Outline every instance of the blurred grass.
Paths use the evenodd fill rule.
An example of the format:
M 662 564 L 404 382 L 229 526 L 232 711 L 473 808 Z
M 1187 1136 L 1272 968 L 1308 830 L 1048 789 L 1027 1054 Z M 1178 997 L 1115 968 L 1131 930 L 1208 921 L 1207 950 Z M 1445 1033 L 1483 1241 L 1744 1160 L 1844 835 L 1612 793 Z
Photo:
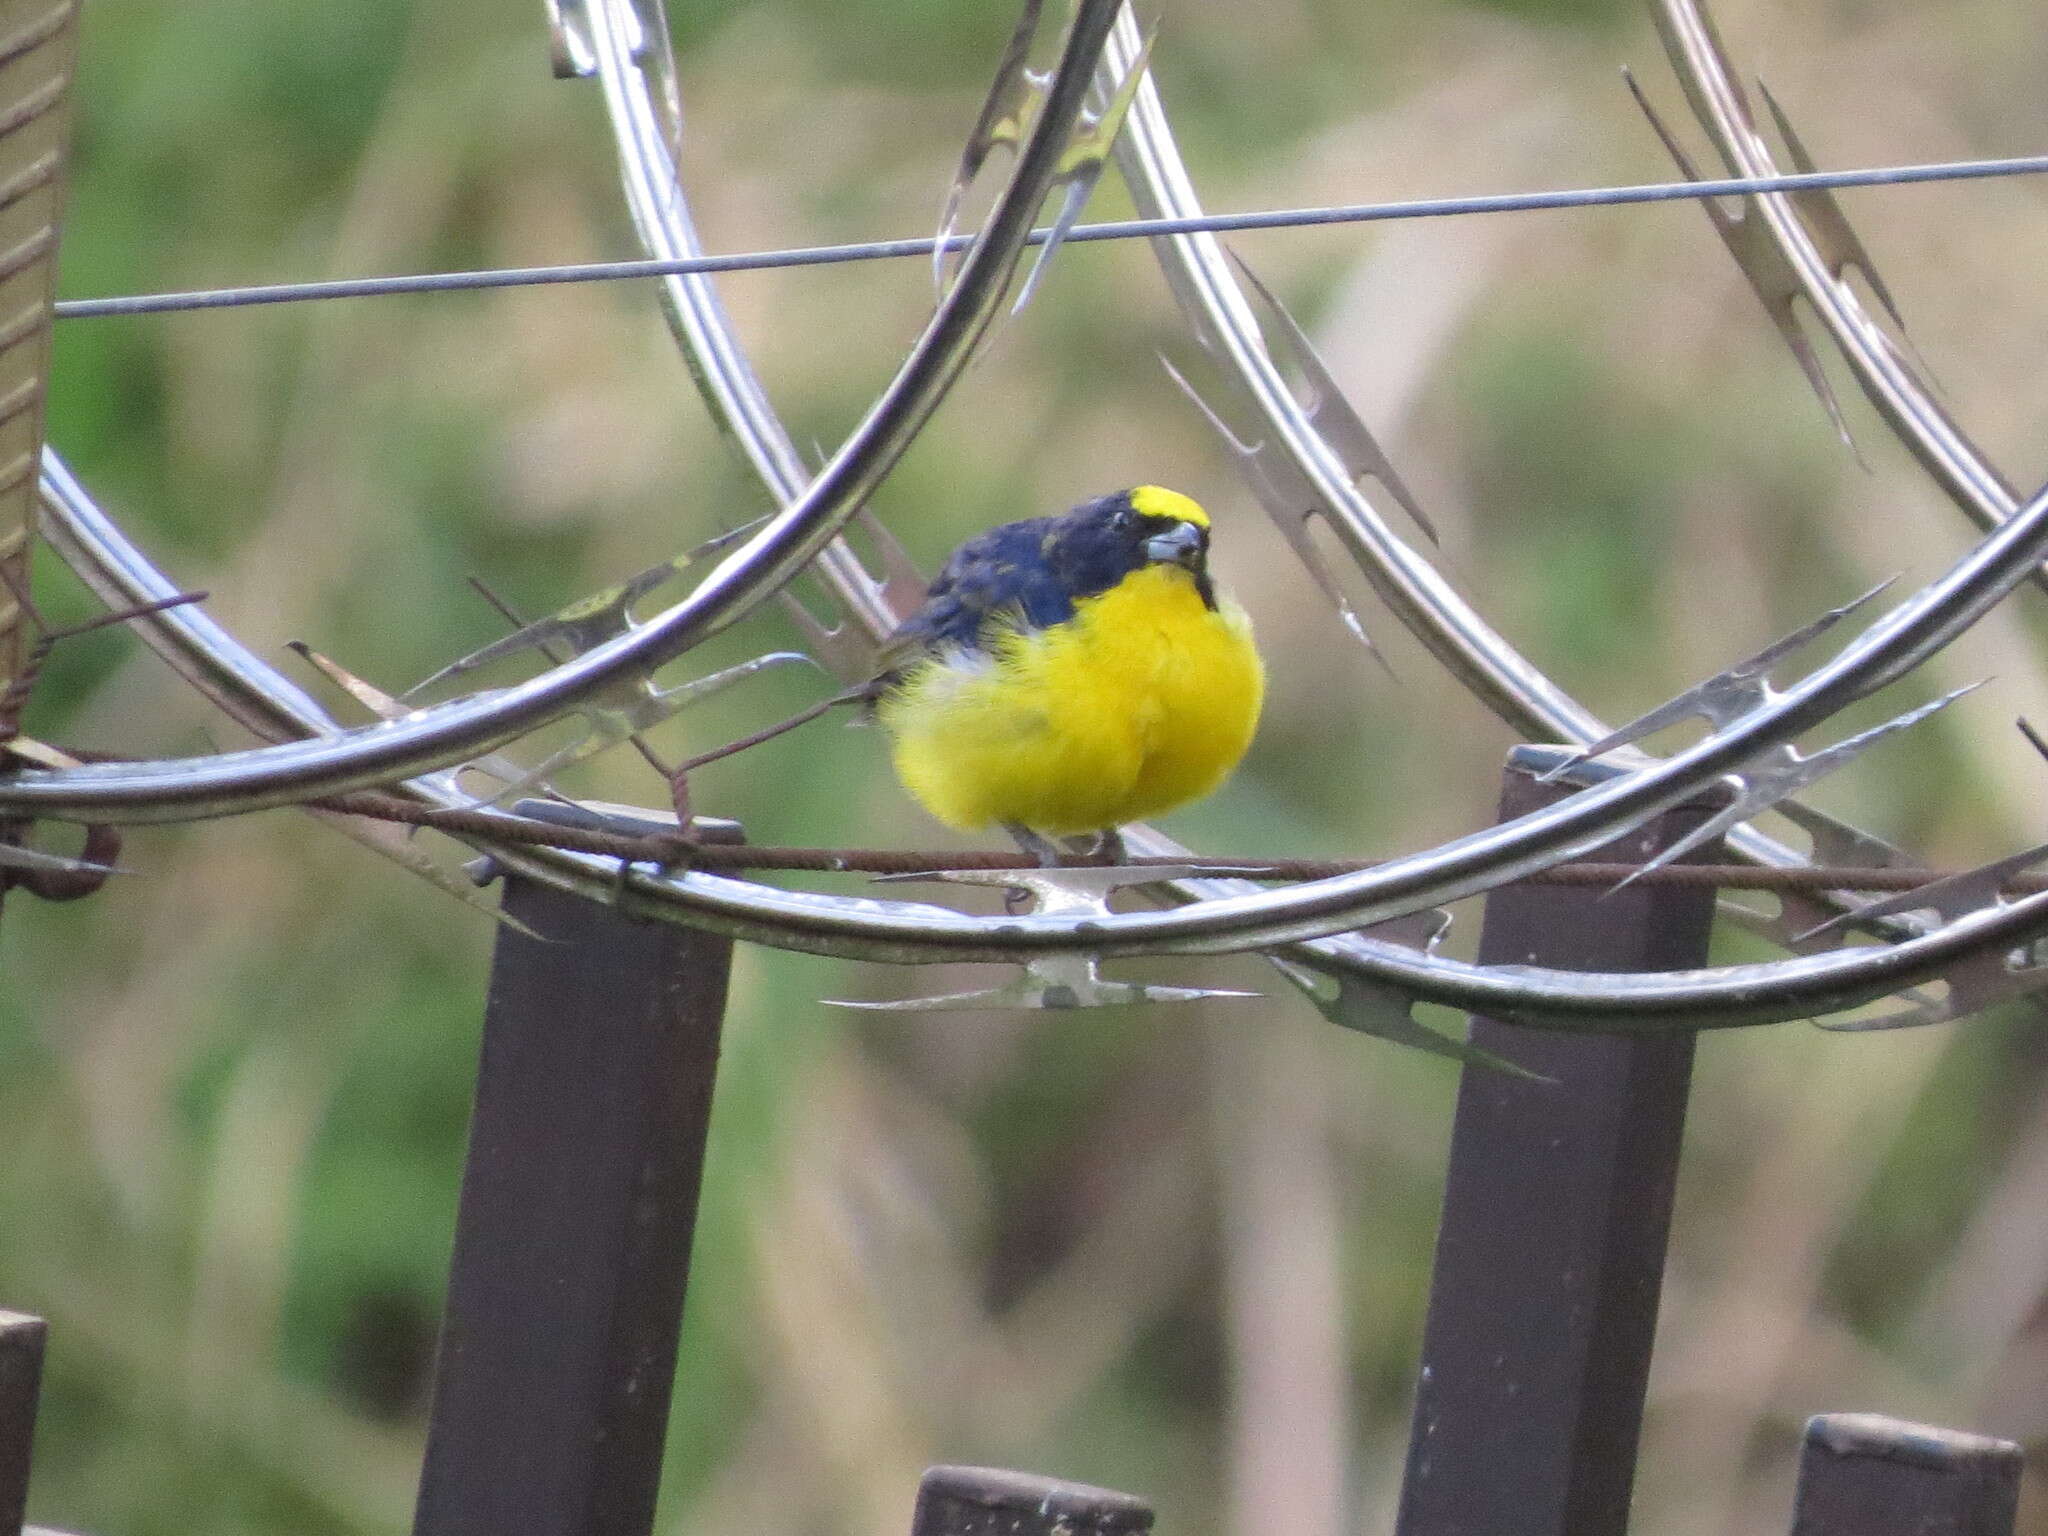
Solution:
M 846 1022 L 816 1002 L 933 982 L 742 950 L 686 1326 L 663 1530 L 901 1530 L 922 1461 L 990 1459 L 1141 1490 L 1172 1532 L 1386 1529 L 1396 1489 L 1453 1080 L 1442 1067 L 1334 1033 L 1284 1000 L 1204 1013 Z M 54 1331 L 32 1517 L 102 1535 L 395 1531 L 407 1521 L 489 942 L 488 925 L 298 816 L 133 833 L 126 877 L 80 906 L 10 902 L 0 936 L 0 1303 L 49 1315 Z M 1965 544 L 1962 528 L 1844 385 L 1870 475 L 1846 457 L 1695 209 L 1661 208 L 1244 237 L 1240 248 L 1299 309 L 1446 534 L 1448 568 L 1511 635 L 1603 711 L 1626 716 L 1887 573 L 1924 580 Z M 100 497 L 252 644 L 302 637 L 384 685 L 401 686 L 498 632 L 462 581 L 477 572 L 531 613 L 620 577 L 761 505 L 696 408 L 645 289 L 609 286 L 64 325 L 50 404 L 53 436 Z M 1870 1406 L 2048 1441 L 2037 1306 L 2048 1284 L 2037 1014 L 1916 1036 L 1827 1037 L 1793 1026 L 1705 1043 L 1638 1508 L 1646 1532 L 1782 1531 L 1795 1426 L 1807 1411 Z M 318 8 L 99 0 L 86 12 L 67 294 L 629 254 L 593 89 L 548 80 L 539 10 L 444 0 Z M 1004 331 L 877 502 L 928 568 L 967 531 L 1148 478 L 1183 485 L 1220 511 L 1226 575 L 1253 609 L 1276 674 L 1269 724 L 1237 783 L 1174 823 L 1201 846 L 1243 853 L 1415 849 L 1485 822 L 1506 735 L 1367 604 L 1401 684 L 1347 646 L 1152 358 L 1191 351 L 1143 249 L 1071 249 L 1029 317 Z M 1167 11 L 1156 67 L 1207 200 L 1219 209 L 1667 176 L 1614 76 L 1627 61 L 1673 101 L 1639 11 L 1615 0 L 1234 7 L 1208 0 Z M 808 1 L 676 14 L 697 212 L 715 250 L 926 229 L 1010 17 L 1002 7 Z M 2038 152 L 2045 34 L 2016 7 L 1867 0 L 1791 8 L 1721 5 L 1737 58 L 1762 67 L 1825 163 Z M 2022 486 L 2048 464 L 2047 306 L 2031 276 L 2044 190 L 2019 182 L 1855 194 L 1848 202 L 1956 408 Z M 1815 798 L 1943 862 L 2038 839 L 2041 770 L 2005 721 L 2043 708 L 2037 597 L 2025 595 L 1902 697 L 1995 671 L 1993 687 Z M 798 433 L 835 443 L 895 364 L 931 297 L 915 263 L 732 277 L 723 291 Z M 776 841 L 935 841 L 889 781 L 877 737 L 826 725 L 703 775 L 701 802 Z M 88 746 L 167 753 L 237 740 L 122 636 L 64 646 L 31 726 Z M 713 742 L 809 695 L 793 674 L 724 697 L 663 733 L 667 744 Z M 721 662 L 792 639 L 768 617 L 712 647 Z M 623 757 L 581 776 L 599 794 L 654 792 Z M 38 586 L 55 614 L 87 609 L 47 561 Z

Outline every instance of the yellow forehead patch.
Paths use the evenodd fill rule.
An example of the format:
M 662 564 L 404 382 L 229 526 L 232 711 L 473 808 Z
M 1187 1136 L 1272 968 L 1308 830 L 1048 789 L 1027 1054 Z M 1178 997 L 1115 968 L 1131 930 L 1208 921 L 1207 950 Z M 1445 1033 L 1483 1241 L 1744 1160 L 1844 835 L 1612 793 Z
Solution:
M 1144 485 L 1135 488 L 1129 493 L 1130 501 L 1135 510 L 1144 515 L 1169 517 L 1205 528 L 1210 527 L 1210 520 L 1204 509 L 1191 498 L 1169 489 L 1154 485 Z

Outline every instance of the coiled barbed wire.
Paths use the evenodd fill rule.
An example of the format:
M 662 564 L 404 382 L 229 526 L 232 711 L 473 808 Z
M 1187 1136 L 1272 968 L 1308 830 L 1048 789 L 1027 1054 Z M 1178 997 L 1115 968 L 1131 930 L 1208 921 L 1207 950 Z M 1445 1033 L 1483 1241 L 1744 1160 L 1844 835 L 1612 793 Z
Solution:
M 1974 615 L 1982 611 L 1981 601 L 1995 600 L 1994 589 L 2001 578 L 1990 575 L 1991 565 L 1980 565 L 1961 579 L 1961 584 L 1944 593 L 1941 600 L 1925 606 L 1915 614 L 1912 622 L 1895 625 L 1882 637 L 1884 644 L 1869 649 L 1869 654 L 1860 656 L 1859 663 L 1868 669 L 1861 679 L 1834 677 L 1814 695 L 1829 694 L 1852 697 L 1877 685 L 1871 678 L 1888 678 L 1919 659 L 1919 648 L 1928 642 L 1930 636 L 1938 634 L 1945 638 L 1954 632 L 1954 628 L 1943 628 L 1949 620 L 1936 618 L 1936 611 L 1947 605 L 1951 616 L 1962 609 L 1954 606 L 1958 601 Z M 1642 784 L 1633 787 L 1611 786 L 1607 801 L 1597 806 L 1580 805 L 1575 813 L 1532 819 L 1543 824 L 1535 827 L 1522 827 L 1516 835 L 1528 838 L 1521 851 L 1527 853 L 1540 848 L 1542 852 L 1534 853 L 1537 861 L 1558 855 L 1556 838 L 1558 828 L 1577 819 L 1581 821 L 1595 819 L 1603 812 L 1625 803 L 1640 805 L 1657 791 L 1646 797 Z M 999 953 L 1012 953 L 1047 942 L 1043 937 L 1023 937 L 1036 934 L 1029 919 L 1019 919 L 997 927 L 981 936 L 994 941 L 992 948 Z M 120 771 L 79 770 L 75 773 L 55 777 L 74 780 L 77 785 L 97 785 L 87 795 L 97 794 L 102 800 L 119 799 Z M 733 907 L 715 900 L 694 904 L 687 899 L 690 894 L 687 881 L 675 888 L 676 905 L 693 909 L 698 918 L 733 920 L 736 911 L 745 906 L 744 900 Z M 28 788 L 31 796 L 42 794 L 45 808 L 61 804 L 62 794 L 54 790 L 49 776 L 29 776 L 42 779 L 40 786 Z M 1670 792 L 1673 800 L 1684 798 L 1692 786 L 1676 790 L 1672 787 L 1684 778 L 1684 773 L 1665 772 L 1657 789 Z M 1768 731 L 1751 728 L 1741 733 L 1750 748 L 1756 748 L 1775 738 Z M 1089 946 L 1104 953 L 1130 953 L 1143 952 L 1138 948 L 1100 942 L 1103 936 L 1096 934 L 1097 942 Z M 183 802 L 180 813 L 189 813 L 202 798 L 191 792 L 190 778 L 180 788 Z M 874 918 L 873 909 L 886 904 L 859 903 L 858 926 L 866 929 Z M 1724 752 L 1720 758 L 1708 757 L 1716 762 L 1738 765 L 1744 760 L 1742 754 L 1723 742 Z M 1247 940 L 1249 934 L 1260 933 L 1262 941 L 1269 941 L 1264 935 L 1279 934 L 1279 929 L 1256 930 L 1248 927 L 1231 935 L 1232 940 Z M 1454 879 L 1446 878 L 1431 894 L 1431 899 L 1441 899 L 1457 887 Z M 1362 914 L 1373 909 L 1361 904 L 1345 910 L 1343 917 L 1348 920 L 1365 920 Z M 1601 836 L 1611 836 L 1630 812 L 1618 812 L 1614 821 L 1601 828 Z M 794 929 L 784 937 L 809 937 L 823 947 L 818 931 L 808 928 L 801 935 Z M 1701 783 L 1714 777 L 1714 769 L 1694 764 Z M 1502 873 L 1511 860 L 1503 859 L 1488 871 L 1488 878 Z M 645 896 L 638 888 L 643 878 L 636 872 L 625 887 Z M 1788 710 L 1776 723 L 1786 727 L 1786 735 L 1799 727 L 1787 724 L 1792 712 Z M 1436 860 L 1440 867 L 1435 874 L 1447 877 L 1452 860 Z M 387 743 L 398 733 L 388 728 L 376 728 Z M 1142 915 L 1131 915 L 1142 919 L 1134 925 L 1133 943 L 1137 934 L 1145 931 Z M 1201 947 L 1242 947 L 1237 942 L 1209 944 Z M 2009 560 L 2011 551 L 2009 546 L 2000 551 L 1997 560 Z M 1184 942 L 1167 941 L 1175 947 L 1195 947 Z M 929 926 L 919 920 L 912 927 L 922 930 Z M 146 798 L 149 791 L 144 787 L 136 798 Z M 1062 941 L 1055 934 L 1049 941 L 1055 945 Z M 1187 933 L 1177 934 L 1177 940 L 1185 941 Z M 1226 902 L 1208 904 L 1213 907 L 1230 905 Z M 1842 966 L 1844 974 L 1857 967 Z M 1197 925 L 1188 922 L 1185 927 L 1192 931 Z M 1811 983 L 1811 977 L 1803 977 L 1802 984 Z M 834 948 L 828 952 L 855 952 Z M 1498 852 L 1499 839 L 1491 839 Z M 1347 895 L 1355 896 L 1358 890 L 1354 887 Z M 947 949 L 948 954 L 958 953 L 958 949 Z M 656 624 L 662 623 L 670 615 L 664 615 Z M 280 803 L 284 797 L 265 803 Z M 800 942 L 796 947 L 813 947 Z M 1793 972 L 1787 970 L 1786 977 L 1790 980 Z M 947 918 L 957 918 L 957 914 L 946 914 Z M 1798 962 L 1786 963 L 1797 969 Z M 2033 552 L 2031 557 L 2038 560 L 2038 552 Z M 940 909 L 915 909 L 921 911 L 936 911 Z M 1430 856 L 1417 856 L 1428 862 Z M 1931 946 L 1928 953 L 1942 946 Z M 1296 902 L 1297 912 L 1303 904 Z M 1702 747 L 1714 746 L 1710 741 Z

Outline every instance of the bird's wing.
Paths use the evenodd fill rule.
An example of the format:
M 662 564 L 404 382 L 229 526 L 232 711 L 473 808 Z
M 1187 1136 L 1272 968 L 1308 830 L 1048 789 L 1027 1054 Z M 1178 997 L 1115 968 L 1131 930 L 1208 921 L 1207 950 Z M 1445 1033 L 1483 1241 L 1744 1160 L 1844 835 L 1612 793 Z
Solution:
M 918 657 L 946 651 L 973 652 L 986 649 L 988 636 L 998 627 L 1045 628 L 1073 617 L 1074 602 L 1046 557 L 1045 538 L 1056 519 L 1038 518 L 1003 525 L 967 541 L 956 550 L 932 584 L 922 607 L 885 640 L 878 655 L 878 674 L 870 689 L 871 696 L 887 690 Z

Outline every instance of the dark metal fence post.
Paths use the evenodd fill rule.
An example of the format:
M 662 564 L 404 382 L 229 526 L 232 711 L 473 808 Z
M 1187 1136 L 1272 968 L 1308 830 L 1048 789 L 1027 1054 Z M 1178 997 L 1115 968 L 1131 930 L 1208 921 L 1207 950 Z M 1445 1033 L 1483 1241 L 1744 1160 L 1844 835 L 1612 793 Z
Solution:
M 1129 1494 L 1015 1471 L 971 1466 L 939 1466 L 928 1469 L 921 1480 L 910 1536 L 1142 1536 L 1153 1528 L 1154 1512 L 1145 1502 Z
M 1919 1425 L 1875 1414 L 1818 1415 L 1807 1423 L 1796 1497 L 1793 1536 L 2012 1536 L 2015 1526 L 2022 1457 L 2020 1447 L 2011 1441 Z
M 1461 1081 L 1397 1536 L 1620 1536 L 1626 1525 L 1695 1042 L 1689 1034 L 1656 1038 L 1540 1032 L 1475 1017 L 1470 1038 L 1552 1080 L 1528 1081 L 1469 1067 Z M 1704 964 L 1714 892 L 1641 884 L 1615 893 L 1550 886 L 1515 886 L 1489 895 L 1479 947 L 1481 962 L 1536 964 L 1591 971 L 1676 969 Z M 1510 758 L 1499 811 L 1503 821 L 1563 797 L 1572 787 L 1537 783 L 1543 755 L 1525 748 Z M 1590 856 L 1637 863 L 1681 837 L 1712 809 L 1689 804 Z M 1716 857 L 1712 843 L 1694 857 Z
M 24 1525 L 34 1429 L 37 1415 L 46 1330 L 43 1319 L 0 1309 L 0 1536 L 18 1536 Z
M 731 941 L 684 927 L 641 921 L 513 875 L 506 880 L 503 910 L 544 938 L 500 929 L 490 982 L 477 1088 L 415 1525 L 418 1536 L 645 1536 L 653 1519 L 728 978 Z

